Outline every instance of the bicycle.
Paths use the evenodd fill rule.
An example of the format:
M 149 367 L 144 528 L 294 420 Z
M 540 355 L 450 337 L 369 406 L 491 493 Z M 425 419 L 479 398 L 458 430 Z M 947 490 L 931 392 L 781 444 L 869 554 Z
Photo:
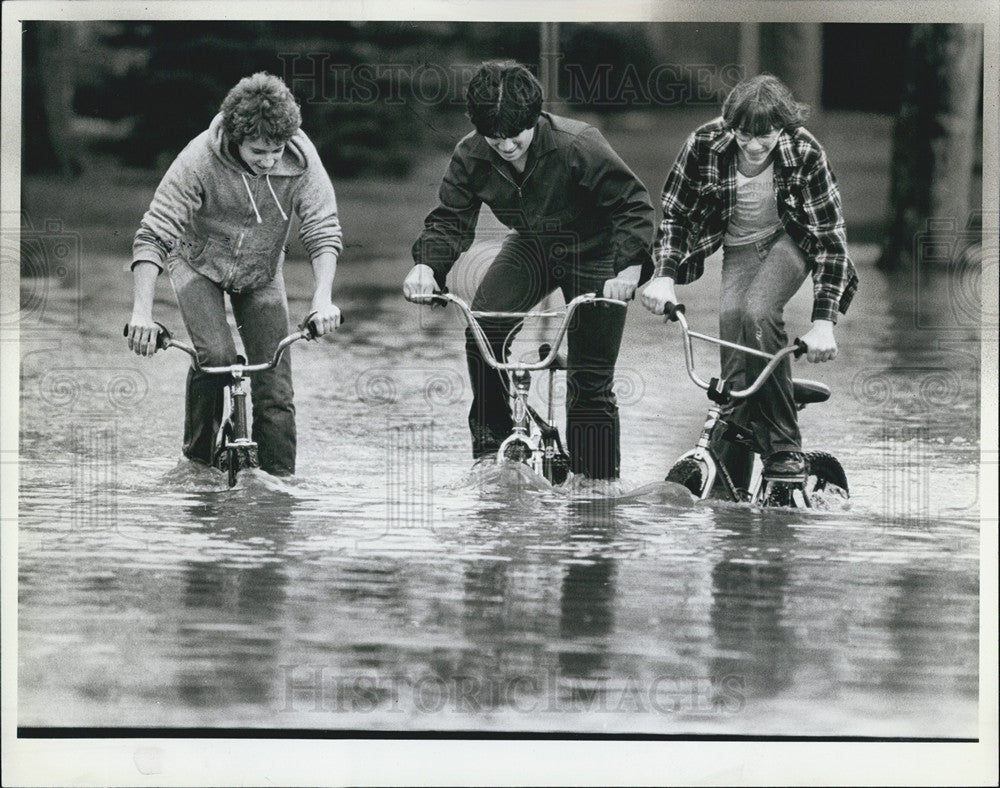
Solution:
M 230 488 L 235 486 L 238 473 L 244 469 L 259 468 L 258 444 L 251 439 L 248 419 L 250 392 L 248 374 L 274 369 L 280 361 L 286 349 L 295 342 L 302 339 L 310 341 L 317 337 L 309 321 L 315 313 L 310 313 L 299 326 L 298 330 L 288 335 L 280 341 L 270 361 L 249 365 L 243 355 L 238 355 L 236 364 L 221 366 L 204 366 L 199 363 L 196 350 L 190 346 L 173 338 L 169 330 L 161 323 L 156 323 L 159 330 L 156 342 L 157 349 L 177 348 L 191 356 L 193 369 L 209 374 L 230 376 L 225 388 L 229 414 L 218 432 L 212 465 L 227 474 L 227 481 Z M 126 323 L 123 335 L 128 336 L 129 327 Z
M 753 396 L 782 361 L 790 355 L 798 358 L 809 350 L 800 338 L 774 355 L 689 330 L 682 304 L 667 303 L 665 310 L 667 320 L 681 324 L 687 374 L 695 384 L 706 391 L 711 402 L 704 426 L 695 447 L 678 458 L 667 474 L 666 481 L 678 483 L 686 488 L 700 501 L 710 497 L 737 502 L 748 502 L 752 505 L 813 508 L 815 493 L 822 492 L 848 499 L 849 489 L 846 475 L 838 459 L 829 453 L 814 451 L 805 453 L 805 471 L 798 477 L 778 476 L 770 477 L 763 472 L 760 451 L 750 430 L 723 417 L 723 409 L 737 401 Z M 734 390 L 730 382 L 717 377 L 706 382 L 695 371 L 692 338 L 727 347 L 769 360 L 752 384 L 741 390 Z M 793 378 L 793 399 L 798 410 L 829 399 L 832 391 L 823 383 Z M 725 462 L 723 455 L 744 457 L 750 452 L 749 474 L 745 463 L 737 461 Z
M 625 307 L 627 302 L 598 296 L 594 293 L 581 294 L 568 302 L 564 310 L 517 312 L 475 311 L 461 298 L 443 290 L 430 295 L 415 296 L 413 300 L 445 306 L 450 303 L 459 308 L 486 363 L 495 370 L 509 373 L 512 384 L 510 391 L 513 431 L 500 443 L 495 463 L 511 462 L 522 463 L 553 485 L 563 484 L 569 476 L 570 460 L 563 446 L 558 429 L 554 424 L 554 392 L 553 383 L 556 372 L 567 368 L 566 360 L 558 351 L 576 309 L 584 304 L 605 303 Z M 562 320 L 553 340 L 539 345 L 537 361 L 501 360 L 497 358 L 480 323 L 480 318 L 519 319 L 518 327 L 528 318 L 552 318 L 561 316 Z M 549 375 L 546 419 L 542 417 L 528 402 L 532 372 L 547 370 Z M 505 349 L 514 333 L 513 329 L 504 344 Z

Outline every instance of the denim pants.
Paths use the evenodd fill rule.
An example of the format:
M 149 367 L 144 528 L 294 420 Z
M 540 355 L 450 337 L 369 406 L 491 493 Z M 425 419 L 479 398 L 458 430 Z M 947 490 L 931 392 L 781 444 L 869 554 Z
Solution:
M 568 330 L 566 425 L 566 445 L 573 471 L 594 478 L 618 478 L 620 466 L 620 440 L 617 401 L 613 392 L 614 370 L 622 338 L 626 314 L 623 308 L 606 304 L 592 304 L 577 308 Z M 528 311 L 558 287 L 567 301 L 585 292 L 602 294 L 604 281 L 614 274 L 610 264 L 592 267 L 592 274 L 581 274 L 558 260 L 565 259 L 565 249 L 550 248 L 544 239 L 515 234 L 508 237 L 480 283 L 471 307 L 480 311 Z M 466 352 L 473 397 L 469 416 L 474 458 L 496 452 L 501 441 L 513 430 L 508 398 L 509 376 L 486 365 L 470 330 L 466 330 Z M 504 359 L 503 348 L 511 330 L 519 330 L 518 319 L 481 319 L 481 323 L 496 357 Z
M 275 369 L 249 375 L 252 395 L 252 438 L 258 443 L 261 468 L 274 475 L 291 475 L 295 469 L 296 439 L 290 354 L 288 348 Z M 186 329 L 202 366 L 230 365 L 236 362 L 237 352 L 226 314 L 223 288 L 194 270 L 183 259 L 175 258 L 168 263 L 168 270 Z M 249 364 L 270 360 L 278 344 L 288 333 L 288 309 L 282 274 L 280 268 L 270 283 L 250 291 L 228 294 Z M 190 368 L 187 377 L 183 452 L 189 459 L 208 464 L 212 462 L 216 435 L 221 425 L 227 376 L 197 372 Z
M 783 308 L 799 289 L 808 275 L 808 266 L 801 251 L 786 233 L 781 231 L 760 242 L 724 247 L 720 307 L 720 338 L 773 354 L 788 344 L 783 317 Z M 779 451 L 801 451 L 801 440 L 792 390 L 791 361 L 786 357 L 756 394 L 733 409 L 732 420 L 752 429 L 763 458 Z M 767 363 L 764 359 L 722 346 L 721 351 L 722 376 L 732 382 L 734 388 L 742 388 L 752 383 Z

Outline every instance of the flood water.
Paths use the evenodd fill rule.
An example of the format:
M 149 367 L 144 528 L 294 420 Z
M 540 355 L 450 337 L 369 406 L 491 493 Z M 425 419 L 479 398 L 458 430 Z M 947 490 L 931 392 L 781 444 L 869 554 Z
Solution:
M 458 314 L 406 304 L 394 282 L 376 288 L 350 277 L 337 296 L 349 320 L 334 339 L 293 347 L 299 441 L 298 474 L 282 482 L 252 471 L 231 491 L 220 473 L 179 462 L 186 356 L 174 350 L 143 360 L 129 355 L 120 337 L 132 286 L 116 261 L 96 261 L 115 274 L 84 276 L 75 291 L 45 290 L 42 306 L 22 320 L 18 537 L 18 723 L 23 726 L 219 726 L 372 730 L 443 730 L 976 737 L 979 639 L 979 313 L 963 286 L 947 278 L 888 281 L 871 266 L 872 250 L 857 249 L 863 287 L 837 333 L 842 355 L 831 365 L 796 364 L 796 375 L 825 381 L 834 398 L 801 414 L 806 448 L 833 452 L 846 468 L 853 497 L 813 511 L 756 510 L 744 505 L 696 504 L 661 481 L 669 466 L 698 436 L 708 400 L 685 377 L 677 329 L 632 304 L 617 375 L 622 417 L 623 479 L 610 487 L 575 484 L 547 490 L 512 472 L 472 474 L 465 420 L 469 399 Z M 717 272 L 682 290 L 692 328 L 715 333 Z M 184 337 L 171 292 L 161 290 L 156 315 Z M 808 327 L 808 287 L 786 313 L 793 333 Z M 293 312 L 306 306 L 308 275 L 288 273 Z M 702 367 L 715 375 L 715 352 L 704 346 Z M 527 329 L 517 352 L 531 351 Z

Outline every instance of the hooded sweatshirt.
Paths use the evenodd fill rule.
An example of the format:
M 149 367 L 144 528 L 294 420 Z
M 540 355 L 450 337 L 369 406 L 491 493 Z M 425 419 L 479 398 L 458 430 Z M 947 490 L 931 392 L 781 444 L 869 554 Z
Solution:
M 170 257 L 179 256 L 200 273 L 232 293 L 251 290 L 271 282 L 284 259 L 293 212 L 300 217 L 300 238 L 311 259 L 326 251 L 339 255 L 344 246 L 333 186 L 311 141 L 299 128 L 285 146 L 281 157 L 267 174 L 254 176 L 233 155 L 219 115 L 181 151 L 162 179 L 135 235 L 131 267 L 144 260 L 163 268 Z

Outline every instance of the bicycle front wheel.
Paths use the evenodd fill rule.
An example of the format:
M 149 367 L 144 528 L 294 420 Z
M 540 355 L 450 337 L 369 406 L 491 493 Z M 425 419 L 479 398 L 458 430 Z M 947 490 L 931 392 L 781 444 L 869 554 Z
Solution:
M 677 483 L 689 490 L 695 497 L 701 498 L 704 486 L 705 472 L 702 463 L 691 457 L 680 460 L 671 468 L 664 481 Z
M 837 458 L 830 454 L 823 452 L 809 452 L 805 455 L 807 470 L 807 476 L 804 488 L 807 497 L 811 499 L 815 493 L 822 493 L 829 497 L 836 496 L 845 499 L 849 498 L 849 489 L 845 471 Z

